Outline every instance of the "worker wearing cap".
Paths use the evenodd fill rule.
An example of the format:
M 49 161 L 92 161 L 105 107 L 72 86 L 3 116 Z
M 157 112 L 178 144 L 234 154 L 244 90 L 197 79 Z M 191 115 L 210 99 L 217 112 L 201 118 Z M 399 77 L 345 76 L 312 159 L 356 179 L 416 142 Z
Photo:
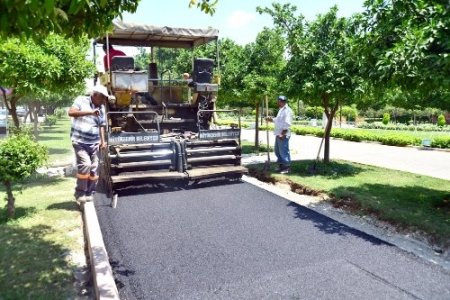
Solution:
M 274 122 L 275 148 L 275 153 L 279 167 L 279 172 L 283 174 L 289 173 L 290 169 L 291 160 L 290 155 L 289 145 L 289 141 L 291 134 L 290 127 L 292 123 L 293 117 L 293 113 L 291 109 L 287 104 L 287 97 L 283 96 L 277 96 L 279 110 L 275 118 L 268 117 L 268 121 Z
M 104 131 L 105 124 L 105 109 L 104 105 L 108 97 L 108 92 L 105 86 L 97 85 L 92 90 L 89 96 L 76 98 L 73 104 L 68 111 L 68 115 L 73 118 L 71 130 L 71 140 L 76 155 L 77 171 L 77 179 L 75 191 L 75 199 L 80 202 L 92 201 L 98 179 L 98 149 L 106 147 Z

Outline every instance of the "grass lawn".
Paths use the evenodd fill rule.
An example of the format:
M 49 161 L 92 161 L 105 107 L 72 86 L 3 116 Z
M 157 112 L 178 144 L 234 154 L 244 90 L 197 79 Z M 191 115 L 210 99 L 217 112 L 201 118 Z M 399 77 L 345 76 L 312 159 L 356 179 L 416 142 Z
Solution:
M 61 177 L 52 178 L 36 175 L 16 187 L 14 193 L 16 201 L 16 218 L 12 220 L 6 220 L 6 196 L 4 187 L 0 185 L 0 198 L 3 204 L 0 209 L 0 299 L 76 299 L 76 291 L 73 285 L 73 271 L 76 266 L 71 258 L 74 255 L 84 255 L 83 230 L 81 215 L 72 196 L 72 191 L 75 183 L 74 179 Z M 44 127 L 40 137 L 40 141 L 50 147 L 50 162 L 55 163 L 64 159 L 71 155 L 71 146 L 68 140 L 70 122 L 65 119 L 52 128 Z
M 72 155 L 73 156 L 72 146 L 70 138 L 70 134 L 71 122 L 70 118 L 65 117 L 57 121 L 56 125 L 50 127 L 48 126 L 43 126 L 37 140 L 40 144 L 44 145 L 48 148 L 50 157 L 49 162 L 50 165 L 65 163 L 73 161 Z
M 431 242 L 435 242 L 446 247 L 450 247 L 450 185 L 448 181 L 420 175 L 343 161 L 334 161 L 329 166 L 319 162 L 315 172 L 310 172 L 314 162 L 310 160 L 293 161 L 291 175 L 281 175 L 274 173 L 275 165 L 272 165 L 272 171 L 265 180 L 277 180 L 288 181 L 295 192 L 318 191 L 330 195 L 334 204 L 347 209 L 357 214 L 370 214 L 396 225 L 400 228 L 422 232 L 429 236 Z M 249 166 L 259 178 L 264 166 L 261 164 Z

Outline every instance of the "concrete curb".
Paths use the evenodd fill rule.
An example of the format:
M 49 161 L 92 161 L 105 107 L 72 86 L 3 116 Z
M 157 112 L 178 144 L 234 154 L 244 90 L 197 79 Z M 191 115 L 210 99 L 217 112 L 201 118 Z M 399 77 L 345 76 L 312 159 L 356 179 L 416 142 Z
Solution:
M 94 204 L 93 202 L 88 202 L 81 205 L 83 212 L 86 233 L 85 234 L 88 245 L 92 276 L 96 299 L 120 299 L 119 294 L 114 279 L 112 269 L 110 265 L 107 252 L 104 243 Z

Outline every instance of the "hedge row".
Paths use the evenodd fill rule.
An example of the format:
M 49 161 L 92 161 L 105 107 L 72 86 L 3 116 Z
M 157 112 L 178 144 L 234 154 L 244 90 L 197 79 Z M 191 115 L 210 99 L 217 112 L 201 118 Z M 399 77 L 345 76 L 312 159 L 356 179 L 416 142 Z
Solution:
M 331 130 L 331 136 L 335 138 L 339 138 L 345 140 L 358 142 L 365 141 L 369 141 L 380 142 L 381 144 L 397 146 L 420 145 L 421 143 L 421 139 L 413 136 L 398 133 L 380 134 L 375 134 L 367 131 L 350 129 L 344 129 L 336 128 Z M 319 128 L 311 127 L 299 127 L 293 126 L 292 129 L 293 132 L 300 135 L 312 135 L 320 137 L 324 136 L 323 135 L 323 129 Z
M 432 139 L 431 146 L 431 147 L 440 148 L 450 148 L 450 136 L 439 136 L 441 137 L 436 137 Z
M 334 128 L 331 132 L 331 137 L 338 138 L 345 140 L 358 142 L 365 141 L 369 141 L 378 142 L 385 145 L 398 146 L 420 146 L 422 143 L 422 139 L 411 135 L 406 132 L 398 132 L 394 133 L 389 131 L 384 134 L 371 132 L 366 130 L 354 129 L 348 129 Z M 294 126 L 290 129 L 296 134 L 301 135 L 314 135 L 312 136 L 322 137 L 324 132 L 322 128 L 314 127 Z M 431 141 L 431 147 L 438 148 L 450 148 L 450 136 L 440 136 L 438 137 L 434 137 Z M 269 125 L 269 129 L 273 130 L 273 125 Z
M 363 123 L 358 125 L 357 127 L 363 129 L 372 129 L 393 130 L 416 131 L 424 131 L 428 132 L 432 131 L 441 132 L 450 132 L 450 126 L 444 126 L 442 127 L 437 125 L 427 124 L 412 125 L 400 124 L 390 124 L 384 125 L 383 123 L 379 122 L 376 122 L 372 123 Z
M 360 129 L 351 129 L 333 128 L 331 132 L 331 137 L 338 138 L 345 140 L 358 142 L 365 141 L 369 141 L 378 142 L 385 145 L 398 146 L 418 146 L 422 145 L 422 139 L 412 135 L 405 131 L 403 132 L 398 132 L 386 131 L 386 133 L 379 133 L 381 132 L 374 133 L 368 130 Z M 293 125 L 291 128 L 292 132 L 298 135 L 314 135 L 312 136 L 322 137 L 324 130 L 319 127 L 313 127 Z M 431 139 L 431 147 L 436 148 L 443 148 L 450 149 L 450 135 L 448 136 L 439 136 Z M 232 120 L 221 120 L 218 125 L 228 125 L 236 122 Z M 249 128 L 248 124 L 242 123 L 242 128 Z M 273 125 L 272 122 L 269 126 L 269 130 L 273 130 Z M 264 131 L 267 127 L 264 125 L 259 128 Z

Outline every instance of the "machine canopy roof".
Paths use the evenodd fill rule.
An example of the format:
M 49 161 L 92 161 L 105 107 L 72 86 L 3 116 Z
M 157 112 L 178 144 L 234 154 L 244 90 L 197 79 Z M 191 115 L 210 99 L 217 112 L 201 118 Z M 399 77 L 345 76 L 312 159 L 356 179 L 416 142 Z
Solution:
M 165 27 L 149 25 L 126 23 L 119 21 L 114 21 L 114 27 L 113 32 L 108 34 L 109 43 L 113 45 L 126 46 L 131 46 L 152 47 L 150 46 L 173 48 L 192 48 L 218 39 L 218 30 L 213 28 L 201 29 L 179 28 L 163 26 Z M 96 43 L 106 44 L 106 37 L 102 37 L 97 39 L 96 38 Z

